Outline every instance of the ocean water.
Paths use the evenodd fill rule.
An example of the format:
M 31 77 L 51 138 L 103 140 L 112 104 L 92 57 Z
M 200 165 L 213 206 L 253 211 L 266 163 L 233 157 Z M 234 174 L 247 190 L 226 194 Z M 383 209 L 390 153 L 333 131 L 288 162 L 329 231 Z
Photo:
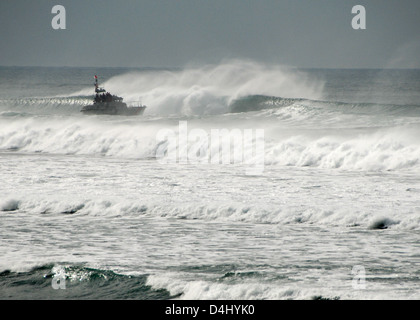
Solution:
M 420 299 L 420 70 L 340 70 L 300 69 L 236 60 L 213 65 L 194 65 L 176 69 L 59 68 L 0 67 L 0 299 L 233 299 L 237 300 L 330 299 Z M 106 90 L 123 97 L 128 104 L 140 102 L 148 106 L 143 116 L 84 116 L 79 110 L 93 99 L 93 77 L 96 73 Z M 215 141 L 217 131 L 231 149 L 208 143 Z

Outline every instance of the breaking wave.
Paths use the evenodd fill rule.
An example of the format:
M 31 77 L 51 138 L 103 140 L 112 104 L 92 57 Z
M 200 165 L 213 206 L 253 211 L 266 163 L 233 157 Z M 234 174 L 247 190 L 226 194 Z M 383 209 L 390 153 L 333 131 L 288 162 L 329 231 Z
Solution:
M 312 136 L 302 134 L 288 137 L 281 141 L 271 142 L 268 151 L 265 156 L 265 164 L 305 167 L 332 168 L 338 169 L 375 171 L 409 169 L 418 169 L 420 165 L 420 144 L 416 142 L 414 137 L 420 134 L 419 128 L 413 127 L 396 127 L 369 131 L 360 130 L 360 132 L 349 136 L 345 133 L 334 132 L 330 135 Z
M 140 101 L 149 107 L 148 113 L 163 115 L 174 114 L 192 115 L 219 114 L 229 112 L 229 105 L 234 101 L 243 97 L 258 95 L 275 96 L 289 98 L 301 98 L 316 99 L 321 97 L 323 88 L 323 82 L 317 79 L 313 79 L 303 72 L 298 70 L 281 66 L 270 66 L 250 61 L 234 60 L 215 65 L 208 65 L 199 67 L 189 66 L 180 70 L 156 70 L 132 72 L 113 77 L 103 84 L 106 89 L 123 97 L 128 101 Z M 87 88 L 73 94 L 78 95 L 89 95 L 92 89 Z
M 16 116 L 45 115 L 53 115 L 57 114 L 64 115 L 79 113 L 82 106 L 92 103 L 93 96 L 64 96 L 62 97 L 50 97 L 28 98 L 0 99 L 0 108 L 5 111 L 0 112 L 0 116 L 10 116 L 8 117 Z
M 229 105 L 229 111 L 237 113 L 244 112 L 257 111 L 269 109 L 279 109 L 289 107 L 294 105 L 299 106 L 311 106 L 317 109 L 321 113 L 329 112 L 333 111 L 343 113 L 349 113 L 359 115 L 378 115 L 413 116 L 418 117 L 420 114 L 420 105 L 394 104 L 375 103 L 367 102 L 363 103 L 361 102 L 357 103 L 341 101 L 316 100 L 303 98 L 287 98 L 276 96 L 254 95 L 250 95 L 233 100 Z
M 270 66 L 254 62 L 236 60 L 222 63 L 218 65 L 192 66 L 177 70 L 146 70 L 130 72 L 111 77 L 103 83 L 106 89 L 125 98 L 126 102 L 141 99 L 148 107 L 144 117 L 88 117 L 80 115 L 80 108 L 91 101 L 92 86 L 66 96 L 4 99 L 0 100 L 0 150 L 60 154 L 91 155 L 141 159 L 156 158 L 156 151 L 167 148 L 168 140 L 157 140 L 158 133 L 163 129 L 171 129 L 179 140 L 178 122 L 186 119 L 190 127 L 204 129 L 209 136 L 211 129 L 261 128 L 265 129 L 264 144 L 264 165 L 273 165 L 356 170 L 387 170 L 418 169 L 420 165 L 420 144 L 417 138 L 420 134 L 420 105 L 336 102 L 324 98 L 324 82 L 295 69 L 278 66 Z M 190 148 L 194 141 L 189 141 Z
M 101 219 L 123 218 L 167 218 L 183 220 L 199 220 L 229 223 L 250 223 L 280 225 L 311 225 L 329 227 L 335 226 L 353 228 L 361 228 L 365 230 L 385 229 L 418 230 L 420 226 L 420 207 L 410 207 L 410 204 L 396 208 L 393 203 L 388 203 L 383 201 L 376 203 L 376 210 L 370 210 L 367 206 L 356 207 L 348 206 L 344 208 L 334 205 L 315 207 L 303 203 L 299 206 L 292 204 L 272 204 L 268 205 L 260 204 L 224 203 L 224 202 L 210 204 L 204 203 L 196 203 L 184 204 L 166 203 L 164 198 L 160 203 L 152 202 L 133 201 L 118 199 L 37 199 L 33 199 L 27 198 L 14 198 L 2 201 L 5 203 L 18 203 L 20 207 L 13 207 L 14 211 L 0 210 L 1 214 L 24 214 L 32 217 L 51 216 L 74 216 L 80 219 L 84 217 L 97 217 Z
M 169 292 L 163 289 L 155 289 L 146 284 L 147 279 L 147 275 L 122 275 L 109 270 L 103 270 L 91 268 L 81 265 L 59 263 L 61 264 L 47 264 L 36 266 L 24 271 L 0 270 L 0 299 L 31 299 L 35 300 L 74 299 L 80 299 L 80 298 L 92 300 L 101 299 L 137 299 L 141 300 L 158 299 L 168 299 L 172 298 Z M 65 290 L 53 290 L 53 285 L 60 286 Z
M 325 129 L 319 128 L 301 130 L 297 128 L 279 128 L 266 125 L 264 141 L 264 165 L 272 165 L 357 170 L 385 170 L 418 169 L 420 165 L 420 144 L 417 138 L 420 134 L 419 126 L 398 126 L 387 128 Z M 163 129 L 171 129 L 179 140 L 178 121 L 170 121 L 107 120 L 99 121 L 95 118 L 39 119 L 35 118 L 21 119 L 0 119 L 0 150 L 40 153 L 87 155 L 96 155 L 125 158 L 144 159 L 155 158 L 158 151 L 168 147 L 169 136 L 162 141 L 158 134 Z M 197 121 L 191 121 L 191 127 L 211 128 L 214 124 Z M 228 132 L 233 132 L 236 124 L 227 122 Z M 196 141 L 188 140 L 188 148 L 195 146 Z M 203 129 L 210 141 L 211 129 Z M 205 156 L 211 155 L 207 149 Z M 224 150 L 217 150 L 218 154 Z

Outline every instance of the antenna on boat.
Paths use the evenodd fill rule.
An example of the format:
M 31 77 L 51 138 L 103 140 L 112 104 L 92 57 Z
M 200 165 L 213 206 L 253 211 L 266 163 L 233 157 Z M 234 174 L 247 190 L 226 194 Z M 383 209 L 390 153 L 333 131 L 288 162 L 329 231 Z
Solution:
M 101 88 L 98 87 L 98 79 L 97 75 L 94 76 L 95 80 L 95 92 L 97 93 L 101 92 L 105 92 L 105 89 Z

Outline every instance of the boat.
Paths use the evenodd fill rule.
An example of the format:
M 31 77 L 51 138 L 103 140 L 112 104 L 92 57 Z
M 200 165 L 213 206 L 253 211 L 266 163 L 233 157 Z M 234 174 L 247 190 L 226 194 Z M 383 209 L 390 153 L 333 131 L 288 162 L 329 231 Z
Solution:
M 93 104 L 85 106 L 80 110 L 84 114 L 107 115 L 128 115 L 126 116 L 142 115 L 147 107 L 140 104 L 140 102 L 138 106 L 127 106 L 127 104 L 123 102 L 123 98 L 113 95 L 105 90 L 104 88 L 98 86 L 98 78 L 95 74 L 95 96 L 93 102 Z

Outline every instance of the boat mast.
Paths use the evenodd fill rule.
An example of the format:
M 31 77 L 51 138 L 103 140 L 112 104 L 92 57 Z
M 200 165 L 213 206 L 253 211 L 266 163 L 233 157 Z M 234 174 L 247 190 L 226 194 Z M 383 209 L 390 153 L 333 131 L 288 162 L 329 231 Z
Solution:
M 95 80 L 95 92 L 99 92 L 98 85 L 98 79 L 97 75 L 94 76 Z
M 95 92 L 97 93 L 101 92 L 105 92 L 105 89 L 101 88 L 98 87 L 98 78 L 96 74 L 95 76 Z

